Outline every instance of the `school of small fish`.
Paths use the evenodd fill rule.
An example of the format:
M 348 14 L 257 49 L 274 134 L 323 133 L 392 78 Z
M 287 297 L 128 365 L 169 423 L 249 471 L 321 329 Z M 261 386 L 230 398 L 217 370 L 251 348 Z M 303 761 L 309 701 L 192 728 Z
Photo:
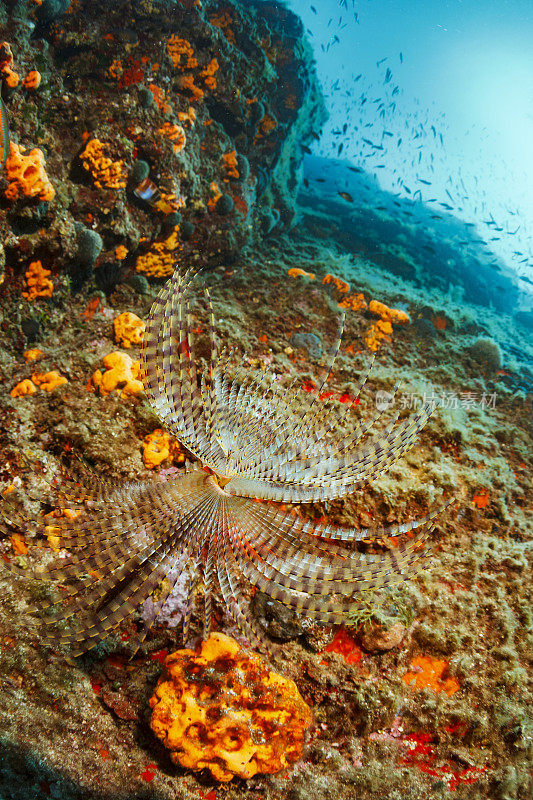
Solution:
M 458 144 L 447 141 L 448 123 L 443 113 L 434 112 L 420 105 L 406 112 L 401 77 L 395 74 L 404 65 L 404 52 L 376 60 L 376 80 L 361 72 L 350 71 L 350 64 L 343 63 L 335 75 L 322 77 L 330 118 L 327 135 L 315 131 L 315 138 L 321 141 L 316 154 L 345 159 L 346 163 L 390 188 L 391 197 L 402 201 L 382 209 L 396 214 L 411 225 L 427 226 L 427 217 L 418 213 L 423 209 L 431 213 L 429 219 L 437 221 L 454 217 L 463 220 L 472 233 L 455 244 L 498 272 L 506 271 L 504 263 L 509 262 L 518 280 L 533 286 L 533 243 L 519 207 L 503 202 L 496 209 L 494 196 L 489 197 L 467 159 L 452 175 L 446 168 L 445 155 L 448 147 L 455 148 Z M 339 0 L 340 16 L 326 18 L 326 8 L 319 5 L 309 7 L 319 24 L 314 33 L 308 26 L 307 32 L 310 37 L 321 36 L 320 50 L 325 53 L 343 44 L 343 34 L 351 37 L 347 2 Z M 354 202 L 347 185 L 338 184 L 338 195 L 348 202 Z M 470 133 L 481 141 L 488 133 L 473 126 Z M 367 191 L 370 206 L 373 185 L 370 181 Z M 443 189 L 441 176 L 444 171 L 448 176 Z M 353 20 L 360 21 L 352 2 Z M 350 121 L 335 125 L 336 120 L 345 120 L 348 115 Z M 406 208 L 405 200 L 412 203 L 412 209 Z M 365 201 L 364 194 L 356 199 L 361 203 Z M 407 180 L 406 175 L 414 176 L 412 183 Z

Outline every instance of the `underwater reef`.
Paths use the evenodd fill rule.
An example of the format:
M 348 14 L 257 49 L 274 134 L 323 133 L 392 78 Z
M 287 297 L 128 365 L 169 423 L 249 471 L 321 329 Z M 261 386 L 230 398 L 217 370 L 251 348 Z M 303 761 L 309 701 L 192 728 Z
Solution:
M 162 278 L 171 274 L 175 262 L 215 265 L 233 261 L 256 230 L 291 227 L 295 216 L 295 198 L 302 166 L 303 147 L 312 141 L 312 131 L 326 116 L 302 22 L 277 3 L 241 4 L 142 2 L 77 2 L 73 4 L 44 0 L 32 14 L 27 3 L 1 3 L 0 21 L 8 55 L 1 64 L 19 79 L 35 70 L 41 76 L 38 88 L 25 88 L 23 80 L 13 88 L 4 79 L 3 88 L 14 143 L 5 166 L 8 185 L 1 190 L 2 201 L 0 265 L 6 282 L 32 259 L 69 278 L 75 292 L 95 274 L 107 273 L 102 289 L 129 273 Z
M 0 795 L 8 800 L 171 800 L 374 800 L 470 799 L 525 800 L 531 795 L 532 730 L 531 651 L 532 426 L 533 348 L 527 328 L 512 316 L 512 304 L 478 275 L 481 303 L 464 296 L 462 260 L 445 241 L 433 259 L 405 220 L 392 224 L 379 212 L 341 214 L 339 202 L 303 190 L 304 156 L 325 118 L 325 107 L 302 22 L 279 2 L 149 0 L 0 2 L 0 74 L 12 145 L 0 179 L 0 487 L 6 519 L 0 531 Z M 307 523 L 368 529 L 413 523 L 453 497 L 456 502 L 436 521 L 421 572 L 400 586 L 369 591 L 339 625 L 321 625 L 257 589 L 248 592 L 252 621 L 280 655 L 275 663 L 246 646 L 217 589 L 213 592 L 211 614 L 219 648 L 185 650 L 180 627 L 188 608 L 187 582 L 170 575 L 95 649 L 74 660 L 71 646 L 45 641 L 39 612 L 62 592 L 32 574 L 66 557 L 59 534 L 75 514 L 67 501 L 66 470 L 78 486 L 89 469 L 102 484 L 173 480 L 193 456 L 154 414 L 145 396 L 140 353 L 151 307 L 174 266 L 199 268 L 209 289 L 220 347 L 235 347 L 246 368 L 269 370 L 283 392 L 295 380 L 324 416 L 337 418 L 339 438 L 383 411 L 388 423 L 399 412 L 400 424 L 430 401 L 437 405 L 413 448 L 375 481 L 344 498 L 282 505 L 297 527 Z M 191 701 L 197 724 L 210 720 L 203 747 L 175 738 L 166 709 Z M 272 713 L 281 713 L 270 686 L 285 686 L 288 746 L 265 748 Z M 190 311 L 200 367 L 209 366 L 208 313 L 193 302 Z M 190 623 L 190 641 L 201 643 L 204 591 L 197 587 Z M 323 363 L 334 345 L 342 312 L 346 326 L 331 376 L 322 387 Z M 242 726 L 237 733 L 223 723 L 232 693 L 241 699 L 230 710 Z M 42 520 L 40 529 L 9 524 L 9 515 Z M 248 778 L 242 759 L 270 765 Z M 171 581 L 176 585 L 154 623 L 153 616 Z M 381 542 L 376 551 L 393 554 L 399 541 Z M 373 357 L 373 368 L 359 397 L 357 388 Z M 63 499 L 56 509 L 50 502 L 50 485 Z M 250 690 L 261 712 L 251 722 Z M 130 659 L 147 623 L 152 629 Z

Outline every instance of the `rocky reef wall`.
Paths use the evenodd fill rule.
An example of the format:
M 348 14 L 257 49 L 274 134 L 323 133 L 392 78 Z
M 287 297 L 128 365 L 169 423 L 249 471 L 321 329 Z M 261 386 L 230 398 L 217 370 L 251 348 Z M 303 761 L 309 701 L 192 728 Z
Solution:
M 45 0 L 39 5 L 5 1 L 0 3 L 0 71 L 13 144 L 6 167 L 0 174 L 0 259 L 4 287 L 19 282 L 29 265 L 37 260 L 53 274 L 68 274 L 74 292 L 93 277 L 104 291 L 136 271 L 150 278 L 164 278 L 178 262 L 208 266 L 231 262 L 254 237 L 293 225 L 303 149 L 326 116 L 311 54 L 300 19 L 278 3 L 123 0 L 110 4 L 107 0 Z M 31 86 L 30 72 L 38 75 Z

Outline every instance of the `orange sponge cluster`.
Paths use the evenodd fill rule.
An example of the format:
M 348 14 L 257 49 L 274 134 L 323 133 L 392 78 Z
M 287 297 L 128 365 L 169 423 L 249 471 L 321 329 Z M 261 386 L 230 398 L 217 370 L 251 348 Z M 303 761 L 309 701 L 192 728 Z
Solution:
M 47 392 L 52 392 L 58 387 L 69 382 L 65 377 L 60 375 L 57 371 L 53 371 L 46 373 L 34 373 L 31 379 L 25 379 L 18 384 L 11 390 L 10 394 L 14 399 L 22 396 L 35 394 L 39 388 Z
M 50 270 L 43 269 L 40 259 L 30 263 L 25 275 L 25 281 L 26 291 L 22 291 L 22 296 L 31 302 L 40 297 L 51 297 L 54 289 L 54 283 L 47 277 L 51 274 Z
M 227 10 L 222 10 L 215 13 L 209 17 L 209 22 L 214 26 L 220 29 L 228 40 L 233 44 L 235 44 L 236 40 L 234 32 L 232 28 L 234 21 Z
M 172 34 L 167 41 L 167 52 L 172 62 L 173 66 L 183 72 L 187 70 L 189 72 L 180 76 L 179 83 L 180 88 L 190 93 L 192 100 L 199 101 L 203 99 L 204 95 L 204 90 L 195 84 L 195 76 L 191 73 L 199 66 L 193 48 L 188 40 L 180 38 L 176 34 Z M 215 73 L 219 70 L 219 65 L 216 58 L 212 58 L 208 64 L 196 74 L 203 82 L 206 88 L 212 90 L 216 88 L 217 84 Z
M 371 300 L 368 305 L 369 311 L 380 316 L 383 320 L 387 320 L 394 323 L 402 324 L 409 323 L 410 321 L 409 315 L 405 312 L 398 309 L 392 309 L 380 302 L 375 300 Z
M 204 95 L 204 90 L 196 85 L 194 81 L 194 76 L 191 74 L 187 74 L 180 76 L 179 81 L 178 81 L 180 89 L 186 91 L 191 95 L 191 99 L 195 101 L 199 101 L 203 99 Z
M 94 183 L 97 188 L 104 188 L 118 189 L 126 187 L 126 174 L 123 160 L 113 161 L 104 155 L 105 145 L 99 140 L 95 138 L 89 140 L 85 148 L 80 155 L 80 158 L 83 166 L 92 176 Z
M 184 128 L 181 125 L 165 122 L 161 128 L 159 128 L 159 133 L 168 138 L 173 142 L 173 148 L 175 153 L 178 153 L 185 148 L 186 141 L 186 137 Z
M 31 70 L 25 77 L 22 82 L 23 87 L 27 90 L 30 91 L 36 90 L 40 86 L 41 82 L 41 74 L 36 70 Z
M 133 344 L 141 344 L 146 326 L 144 322 L 136 314 L 129 312 L 124 312 L 117 317 L 113 322 L 115 341 L 127 349 Z
M 195 650 L 183 649 L 168 656 L 165 662 L 165 670 L 150 701 L 152 710 L 151 727 L 155 734 L 171 752 L 172 761 L 192 770 L 209 769 L 216 780 L 227 783 L 235 776 L 247 779 L 258 773 L 275 773 L 295 762 L 301 756 L 305 732 L 312 722 L 312 714 L 293 681 L 269 670 L 258 655 L 247 656 L 236 641 L 222 634 L 213 634 Z
M 10 392 L 11 397 L 16 398 L 23 396 L 35 394 L 38 390 L 35 384 L 29 379 L 24 379 L 13 387 L 13 388 Z
M 120 398 L 135 397 L 140 395 L 144 388 L 140 377 L 141 371 L 140 362 L 131 358 L 128 354 L 117 351 L 104 356 L 103 363 L 106 371 L 96 370 L 89 381 L 87 387 L 91 391 L 97 390 L 101 396 L 107 396 L 116 390 L 120 392 Z
M 254 137 L 254 144 L 257 144 L 259 140 L 266 136 L 270 133 L 277 127 L 278 123 L 276 119 L 271 115 L 265 114 L 259 122 L 258 124 L 256 133 Z
M 179 443 L 170 436 L 170 434 L 162 429 L 157 429 L 145 437 L 143 443 L 143 462 L 146 468 L 151 469 L 159 465 L 168 458 L 172 458 L 179 462 L 183 463 L 185 459 L 184 455 L 181 453 Z
M 347 296 L 338 304 L 340 308 L 350 309 L 356 311 L 362 309 L 360 308 L 367 309 L 367 304 L 362 293 L 358 293 L 356 294 L 352 294 Z
M 368 310 L 373 313 L 380 316 L 379 320 L 371 325 L 365 337 L 365 341 L 370 350 L 375 351 L 386 341 L 391 342 L 392 327 L 392 323 L 399 324 L 405 324 L 410 322 L 409 315 L 402 311 L 397 309 L 391 309 L 379 301 L 371 300 L 368 305 Z
M 237 163 L 237 158 L 236 151 L 232 150 L 223 155 L 222 159 L 224 176 L 224 180 L 228 181 L 231 179 L 239 179 L 239 173 Z
M 207 207 L 212 213 L 215 209 L 216 205 L 222 194 L 218 185 L 217 181 L 212 181 L 209 188 L 210 196 L 207 201 Z
M 300 268 L 290 268 L 287 273 L 289 277 L 300 277 L 307 278 L 315 281 L 316 277 L 314 273 L 307 272 Z
M 5 42 L 0 42 L 0 76 L 7 86 L 8 88 L 13 89 L 18 86 L 20 79 L 18 74 L 14 70 L 14 61 L 12 52 L 9 43 L 4 41 Z
M 183 123 L 188 125 L 192 128 L 196 121 L 196 112 L 192 106 L 190 106 L 187 111 L 178 111 L 177 114 L 179 121 Z
M 365 309 L 381 318 L 372 323 L 364 336 L 365 342 L 369 349 L 374 352 L 378 350 L 384 342 L 390 342 L 394 324 L 408 324 L 410 320 L 409 315 L 402 310 L 390 308 L 380 301 L 371 300 L 367 303 L 362 293 L 346 294 L 349 290 L 349 284 L 333 275 L 329 274 L 323 278 L 323 284 L 332 283 L 339 294 L 346 295 L 338 304 L 340 308 L 356 311 Z
M 213 57 L 207 66 L 199 72 L 199 75 L 208 89 L 212 90 L 216 89 L 217 83 L 215 75 L 219 68 L 219 65 L 217 59 Z
M 43 152 L 37 148 L 30 151 L 28 155 L 23 155 L 25 149 L 12 142 L 5 167 L 9 184 L 5 192 L 6 199 L 13 201 L 21 196 L 36 198 L 43 201 L 51 201 L 55 195 L 55 191 L 45 171 L 45 158 Z
M 138 257 L 136 265 L 136 271 L 147 276 L 156 277 L 167 277 L 173 273 L 176 263 L 177 258 L 176 253 L 180 245 L 178 239 L 179 226 L 178 224 L 168 238 L 158 242 L 154 242 L 149 252 Z
M 167 42 L 167 52 L 174 66 L 181 69 L 195 69 L 198 65 L 197 59 L 194 56 L 194 52 L 193 48 L 188 40 L 180 38 L 175 34 L 172 34 Z
M 32 376 L 32 381 L 43 390 L 47 392 L 50 392 L 56 389 L 57 387 L 68 383 L 67 378 L 54 371 L 46 373 L 34 373 Z
M 28 350 L 23 353 L 23 357 L 26 362 L 35 361 L 40 359 L 44 355 L 43 351 L 38 348 L 33 348 Z
M 421 689 L 426 688 L 438 693 L 444 691 L 449 697 L 460 689 L 458 681 L 453 677 L 445 677 L 449 664 L 444 660 L 435 658 L 431 656 L 418 655 L 411 661 L 411 670 L 404 674 L 402 681 L 415 689 Z
M 331 283 L 335 288 L 340 295 L 349 293 L 349 284 L 345 281 L 332 274 L 328 274 L 323 278 L 322 283 L 326 285 Z

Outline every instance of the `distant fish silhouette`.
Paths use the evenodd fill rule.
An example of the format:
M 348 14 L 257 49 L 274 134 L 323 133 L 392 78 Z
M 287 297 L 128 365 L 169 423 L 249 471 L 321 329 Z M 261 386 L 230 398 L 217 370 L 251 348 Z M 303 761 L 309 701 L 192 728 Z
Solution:
M 351 194 L 345 191 L 341 191 L 337 193 L 345 200 L 351 203 L 353 203 L 354 202 L 353 198 Z

